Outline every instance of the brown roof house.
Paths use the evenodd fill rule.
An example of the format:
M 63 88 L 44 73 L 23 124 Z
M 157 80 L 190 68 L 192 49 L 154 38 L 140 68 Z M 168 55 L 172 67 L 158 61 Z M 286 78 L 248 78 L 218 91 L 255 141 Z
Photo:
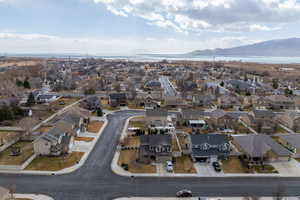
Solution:
M 140 144 L 138 161 L 143 163 L 147 163 L 148 164 L 152 162 L 156 162 L 161 163 L 172 160 L 172 136 L 168 134 L 164 135 L 142 135 L 140 138 L 141 144 Z
M 268 102 L 270 108 L 275 109 L 295 109 L 296 107 L 295 101 L 291 98 L 284 95 L 270 95 L 272 96 L 267 96 L 266 98 Z
M 260 134 L 258 135 L 245 135 L 233 136 L 233 143 L 237 148 L 239 151 L 243 152 L 243 160 L 247 163 L 250 168 L 253 166 L 258 166 L 263 165 L 267 162 L 284 161 L 289 161 L 293 153 L 279 144 L 269 136 L 267 135 Z

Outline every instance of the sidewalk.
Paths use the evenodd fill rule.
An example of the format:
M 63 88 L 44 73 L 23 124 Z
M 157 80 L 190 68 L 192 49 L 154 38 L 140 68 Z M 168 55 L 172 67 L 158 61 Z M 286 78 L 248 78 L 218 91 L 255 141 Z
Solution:
M 25 199 L 40 200 L 55 200 L 51 197 L 46 195 L 38 194 L 14 194 L 14 197 L 17 198 Z
M 263 177 L 291 177 L 295 177 L 294 175 L 290 175 L 284 174 L 286 175 L 276 174 L 232 174 L 216 173 L 209 169 L 210 173 L 203 173 L 202 171 L 203 167 L 197 167 L 197 174 L 185 174 L 165 173 L 159 168 L 157 173 L 148 174 L 144 173 L 140 173 L 140 174 L 136 173 L 132 173 L 125 170 L 120 166 L 119 167 L 118 162 L 120 154 L 120 146 L 118 146 L 112 161 L 111 166 L 112 171 L 116 174 L 121 176 L 125 176 L 129 177 L 133 176 L 138 177 L 163 177 L 167 178 L 168 177 L 172 178 L 176 177 L 180 178 L 191 177 L 216 177 L 214 178 L 221 177 L 258 177 L 256 176 Z M 135 116 L 128 118 L 125 123 L 124 127 L 121 134 L 121 139 L 124 139 L 127 135 L 127 127 L 130 119 L 131 119 L 139 116 Z M 206 167 L 206 171 L 208 170 Z
M 95 136 L 93 141 L 89 142 L 86 144 L 84 144 L 88 142 L 80 142 L 76 141 L 77 144 L 80 144 L 78 148 L 78 145 L 75 150 L 78 151 L 84 151 L 85 153 L 81 159 L 79 163 L 71 167 L 63 169 L 59 171 L 46 171 L 26 170 L 18 171 L 4 170 L 0 170 L 0 173 L 17 174 L 21 174 L 40 175 L 59 175 L 71 173 L 83 166 L 89 155 L 93 149 L 95 145 L 100 137 L 108 122 L 106 118 L 106 116 L 102 117 L 98 119 L 104 119 L 104 124 L 98 133 L 94 133 Z M 91 133 L 86 133 L 89 134 Z

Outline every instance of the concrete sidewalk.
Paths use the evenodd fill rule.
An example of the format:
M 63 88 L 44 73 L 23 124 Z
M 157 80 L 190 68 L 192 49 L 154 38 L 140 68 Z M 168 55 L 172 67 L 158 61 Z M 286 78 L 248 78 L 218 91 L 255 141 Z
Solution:
M 79 142 L 80 146 L 76 150 L 82 151 L 85 152 L 79 163 L 71 167 L 58 171 L 45 171 L 27 170 L 18 171 L 6 170 L 0 170 L 0 173 L 15 174 L 21 174 L 40 175 L 59 175 L 71 173 L 83 166 L 89 155 L 93 149 L 101 135 L 101 134 L 105 128 L 108 122 L 106 118 L 106 116 L 102 127 L 99 131 L 98 133 L 94 133 L 95 135 L 94 140 L 88 143 L 89 144 L 84 144 L 87 142 Z
M 28 199 L 37 200 L 55 200 L 51 197 L 46 195 L 40 194 L 14 194 L 13 196 L 16 198 Z

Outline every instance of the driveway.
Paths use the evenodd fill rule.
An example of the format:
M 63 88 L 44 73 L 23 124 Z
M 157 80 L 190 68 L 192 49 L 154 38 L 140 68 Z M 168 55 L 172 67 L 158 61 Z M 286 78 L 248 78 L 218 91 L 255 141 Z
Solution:
M 246 195 L 267 196 L 273 195 L 277 191 L 283 191 L 285 194 L 295 196 L 300 194 L 300 178 L 292 177 L 214 177 L 192 178 L 176 178 L 170 177 L 166 178 L 158 177 L 124 177 L 114 174 L 111 170 L 111 163 L 124 125 L 127 118 L 133 116 L 142 114 L 142 111 L 120 111 L 108 116 L 108 123 L 106 127 L 103 131 L 95 147 L 84 165 L 76 171 L 70 174 L 53 176 L 31 175 L 7 174 L 1 174 L 0 183 L 1 186 L 9 187 L 14 186 L 17 193 L 38 193 L 48 195 L 57 200 L 111 200 L 120 197 L 136 196 L 139 197 L 174 197 L 175 193 L 180 190 L 185 188 L 191 190 L 197 196 L 242 196 Z

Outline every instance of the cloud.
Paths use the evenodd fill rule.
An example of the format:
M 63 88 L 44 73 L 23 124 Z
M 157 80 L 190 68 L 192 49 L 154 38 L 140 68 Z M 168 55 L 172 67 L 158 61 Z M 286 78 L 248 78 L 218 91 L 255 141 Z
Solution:
M 124 16 L 134 16 L 143 18 L 149 21 L 149 24 L 156 25 L 165 28 L 172 28 L 178 32 L 192 32 L 211 31 L 218 32 L 222 31 L 239 32 L 268 31 L 280 28 L 285 24 L 300 21 L 300 4 L 299 0 L 150 0 L 94 0 L 95 3 L 103 3 L 113 14 Z

